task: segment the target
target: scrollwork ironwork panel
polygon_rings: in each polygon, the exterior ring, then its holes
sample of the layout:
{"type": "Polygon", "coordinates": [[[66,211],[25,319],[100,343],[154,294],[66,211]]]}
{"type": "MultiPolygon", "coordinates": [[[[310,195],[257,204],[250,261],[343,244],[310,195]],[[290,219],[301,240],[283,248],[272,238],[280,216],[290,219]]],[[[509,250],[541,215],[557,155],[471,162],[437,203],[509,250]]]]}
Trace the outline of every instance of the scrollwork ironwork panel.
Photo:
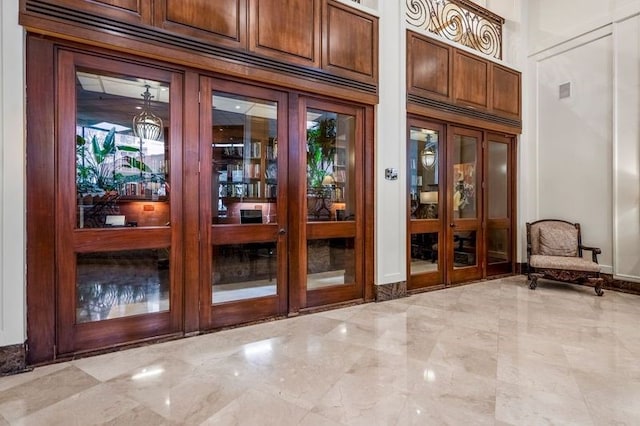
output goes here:
{"type": "Polygon", "coordinates": [[[430,32],[449,40],[461,44],[498,59],[502,59],[502,30],[503,18],[467,0],[406,0],[407,10],[407,22],[411,25],[430,32]]]}

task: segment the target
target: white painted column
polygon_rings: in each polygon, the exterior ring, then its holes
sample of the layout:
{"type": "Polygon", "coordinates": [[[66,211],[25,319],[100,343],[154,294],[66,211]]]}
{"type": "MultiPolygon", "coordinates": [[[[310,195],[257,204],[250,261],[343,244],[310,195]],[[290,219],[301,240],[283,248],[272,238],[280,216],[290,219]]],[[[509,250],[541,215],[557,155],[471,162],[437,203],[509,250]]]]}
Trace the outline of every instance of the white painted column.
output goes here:
{"type": "Polygon", "coordinates": [[[0,347],[24,343],[25,337],[25,183],[24,104],[24,35],[22,29],[18,24],[18,0],[1,0],[0,5],[0,167],[0,347]]]}
{"type": "Polygon", "coordinates": [[[613,272],[616,278],[640,282],[640,16],[636,15],[630,18],[614,23],[614,118],[613,128],[614,134],[613,159],[614,179],[613,202],[613,220],[614,246],[613,272]]]}
{"type": "Polygon", "coordinates": [[[406,45],[404,0],[398,1],[379,1],[379,102],[376,119],[376,150],[375,155],[376,197],[375,228],[376,252],[376,262],[375,281],[377,285],[401,282],[406,280],[406,93],[406,45]],[[388,167],[398,170],[398,180],[385,180],[385,171],[388,167]]]}

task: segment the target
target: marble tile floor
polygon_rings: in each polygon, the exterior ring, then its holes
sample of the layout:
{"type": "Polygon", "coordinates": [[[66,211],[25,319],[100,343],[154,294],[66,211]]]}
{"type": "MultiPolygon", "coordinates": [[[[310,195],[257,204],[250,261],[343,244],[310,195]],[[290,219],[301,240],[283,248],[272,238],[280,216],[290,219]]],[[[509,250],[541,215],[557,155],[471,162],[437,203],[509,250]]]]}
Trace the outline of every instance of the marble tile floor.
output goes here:
{"type": "Polygon", "coordinates": [[[0,424],[36,425],[466,425],[640,425],[640,296],[608,291],[596,298],[593,289],[541,280],[537,291],[529,290],[523,276],[471,284],[380,303],[371,303],[275,321],[37,368],[32,372],[0,378],[0,424]]]}

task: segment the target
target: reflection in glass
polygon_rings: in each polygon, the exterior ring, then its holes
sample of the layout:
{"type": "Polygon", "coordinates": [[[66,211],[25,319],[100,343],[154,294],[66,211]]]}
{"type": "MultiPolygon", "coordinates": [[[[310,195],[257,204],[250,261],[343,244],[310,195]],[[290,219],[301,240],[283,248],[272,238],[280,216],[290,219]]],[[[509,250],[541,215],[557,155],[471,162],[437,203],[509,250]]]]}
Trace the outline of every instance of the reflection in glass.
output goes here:
{"type": "Polygon", "coordinates": [[[328,239],[309,240],[307,243],[307,289],[310,290],[331,286],[351,284],[355,283],[355,259],[354,238],[334,238],[328,239]]]}
{"type": "Polygon", "coordinates": [[[277,249],[275,241],[265,243],[256,243],[225,245],[214,245],[212,260],[212,300],[214,304],[273,295],[277,294],[277,249]]]}
{"type": "Polygon", "coordinates": [[[458,268],[472,266],[476,265],[477,254],[476,231],[458,231],[454,233],[454,268],[458,268]]]}
{"type": "Polygon", "coordinates": [[[453,212],[455,218],[476,218],[477,214],[477,200],[476,193],[477,185],[476,162],[477,138],[468,136],[456,135],[454,137],[453,170],[454,181],[451,189],[453,190],[453,212]]]}
{"type": "Polygon", "coordinates": [[[410,132],[409,155],[410,185],[411,219],[438,219],[438,170],[439,148],[439,134],[437,131],[423,128],[411,127],[410,132]]]}
{"type": "Polygon", "coordinates": [[[411,275],[413,275],[430,272],[434,272],[438,270],[438,233],[422,233],[418,234],[411,234],[411,262],[410,267],[411,275]]]}
{"type": "Polygon", "coordinates": [[[167,226],[170,219],[169,203],[168,152],[169,101],[170,97],[169,86],[163,83],[129,76],[119,76],[87,71],[76,71],[76,90],[77,116],[75,145],[76,156],[77,228],[126,226],[167,226]],[[142,115],[146,117],[156,117],[159,124],[165,126],[162,131],[146,132],[134,132],[134,118],[142,115]],[[152,206],[152,208],[143,208],[143,204],[152,206]]]}
{"type": "Polygon", "coordinates": [[[355,116],[348,115],[312,109],[308,109],[306,118],[307,124],[307,199],[308,221],[355,220],[355,116]]]}
{"type": "Polygon", "coordinates": [[[169,311],[169,263],[170,251],[166,249],[134,250],[107,252],[77,253],[76,301],[76,322],[82,323],[165,311],[169,311]]]}
{"type": "Polygon", "coordinates": [[[277,131],[277,102],[218,92],[214,92],[212,116],[213,123],[212,158],[212,224],[231,223],[235,224],[276,222],[277,178],[277,162],[278,138],[277,131]]]}
{"type": "Polygon", "coordinates": [[[504,218],[508,217],[508,178],[507,174],[508,160],[508,144],[489,141],[488,178],[488,206],[489,218],[504,218]]]}
{"type": "Polygon", "coordinates": [[[487,263],[490,264],[502,263],[510,261],[509,256],[510,251],[509,234],[508,229],[501,229],[489,228],[487,234],[487,263]]]}

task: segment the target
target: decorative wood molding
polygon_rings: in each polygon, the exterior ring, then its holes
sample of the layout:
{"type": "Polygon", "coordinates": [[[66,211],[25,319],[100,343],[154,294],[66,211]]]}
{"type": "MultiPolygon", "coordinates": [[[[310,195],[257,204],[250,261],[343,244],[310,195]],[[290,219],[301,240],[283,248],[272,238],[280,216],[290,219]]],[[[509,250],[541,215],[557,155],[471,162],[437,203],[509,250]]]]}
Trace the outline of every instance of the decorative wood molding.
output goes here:
{"type": "MultiPolygon", "coordinates": [[[[520,133],[522,126],[521,120],[512,119],[474,109],[467,108],[415,95],[409,94],[408,99],[409,103],[435,110],[440,111],[435,118],[442,118],[450,121],[449,117],[443,117],[448,114],[454,114],[468,117],[474,119],[509,127],[509,133],[520,133]]],[[[489,130],[495,130],[500,131],[505,130],[502,128],[496,129],[490,125],[489,130]]]]}

